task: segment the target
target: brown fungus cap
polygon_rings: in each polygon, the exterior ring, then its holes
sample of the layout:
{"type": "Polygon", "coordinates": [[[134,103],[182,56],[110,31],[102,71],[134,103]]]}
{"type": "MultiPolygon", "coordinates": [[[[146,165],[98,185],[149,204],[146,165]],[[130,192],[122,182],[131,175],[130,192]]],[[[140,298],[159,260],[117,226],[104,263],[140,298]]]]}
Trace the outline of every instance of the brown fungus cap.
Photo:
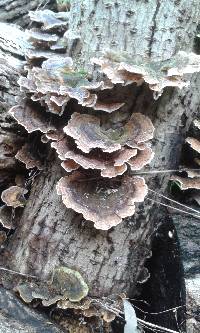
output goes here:
{"type": "Polygon", "coordinates": [[[16,119],[18,123],[24,127],[27,131],[29,133],[33,132],[38,130],[44,133],[46,133],[51,130],[55,130],[54,126],[49,123],[51,123],[49,115],[43,111],[39,109],[38,105],[33,102],[31,103],[26,103],[23,105],[19,105],[12,107],[9,111],[10,114],[16,119]]]}
{"type": "Polygon", "coordinates": [[[124,106],[125,103],[108,103],[108,104],[100,102],[96,102],[96,103],[93,108],[98,111],[99,110],[104,111],[110,113],[119,109],[123,106],[124,106]]]}
{"type": "Polygon", "coordinates": [[[75,170],[79,169],[80,165],[78,164],[73,160],[68,159],[68,160],[62,162],[61,165],[65,170],[65,171],[70,172],[74,171],[75,170]]]}
{"type": "Polygon", "coordinates": [[[152,123],[149,118],[139,113],[133,113],[130,119],[124,127],[119,129],[111,129],[107,130],[102,127],[100,123],[100,118],[88,114],[84,114],[74,113],[71,118],[67,125],[63,129],[66,134],[74,138],[78,148],[82,150],[85,153],[89,153],[92,149],[97,148],[101,148],[104,152],[108,152],[110,153],[119,150],[122,146],[127,145],[133,148],[137,147],[137,143],[142,143],[149,140],[153,138],[154,128],[152,123]]]}
{"type": "Polygon", "coordinates": [[[17,186],[12,186],[2,192],[1,197],[2,201],[8,206],[11,206],[15,208],[19,207],[23,207],[25,205],[26,201],[24,197],[24,193],[25,195],[28,191],[25,189],[21,187],[17,186]]]}
{"type": "Polygon", "coordinates": [[[135,202],[142,202],[147,194],[147,187],[143,178],[139,177],[130,177],[126,176],[121,180],[115,179],[112,183],[102,179],[98,180],[91,180],[82,172],[76,171],[72,174],[64,177],[60,179],[57,185],[57,194],[62,195],[62,199],[67,208],[71,208],[75,211],[82,214],[85,219],[95,222],[94,226],[98,229],[107,230],[112,227],[115,226],[121,222],[123,218],[133,215],[135,211],[135,202]],[[113,184],[117,184],[117,186],[113,186],[113,184]]]}
{"type": "Polygon", "coordinates": [[[154,153],[151,148],[147,147],[146,149],[138,151],[137,155],[134,157],[130,159],[129,159],[127,163],[129,164],[132,171],[140,170],[141,169],[146,165],[150,163],[154,156],[154,153]]]}
{"type": "Polygon", "coordinates": [[[41,161],[36,158],[31,151],[31,149],[32,149],[30,145],[26,143],[17,153],[15,156],[15,158],[26,165],[26,169],[36,168],[40,170],[44,169],[43,168],[41,161]]]}
{"type": "Polygon", "coordinates": [[[7,235],[5,231],[0,231],[0,248],[6,240],[7,239],[7,235]]]}

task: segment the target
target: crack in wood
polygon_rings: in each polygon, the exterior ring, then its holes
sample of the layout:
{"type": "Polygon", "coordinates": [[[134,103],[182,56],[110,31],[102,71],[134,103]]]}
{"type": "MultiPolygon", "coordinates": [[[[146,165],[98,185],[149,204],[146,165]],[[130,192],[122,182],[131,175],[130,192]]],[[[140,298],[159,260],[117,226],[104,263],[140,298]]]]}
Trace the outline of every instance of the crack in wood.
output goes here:
{"type": "Polygon", "coordinates": [[[154,40],[155,28],[156,30],[157,22],[156,22],[158,11],[159,13],[160,4],[161,6],[160,0],[158,0],[157,3],[155,11],[153,16],[152,23],[153,21],[153,26],[151,27],[151,31],[152,30],[150,39],[148,49],[149,47],[148,56],[151,57],[152,53],[152,48],[154,40]]]}

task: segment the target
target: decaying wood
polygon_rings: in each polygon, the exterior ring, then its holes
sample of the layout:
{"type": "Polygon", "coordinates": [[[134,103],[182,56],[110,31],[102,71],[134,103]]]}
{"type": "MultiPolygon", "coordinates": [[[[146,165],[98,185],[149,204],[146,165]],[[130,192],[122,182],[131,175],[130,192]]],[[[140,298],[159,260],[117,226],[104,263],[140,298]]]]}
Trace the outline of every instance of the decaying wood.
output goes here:
{"type": "MultiPolygon", "coordinates": [[[[95,230],[92,223],[86,223],[82,218],[64,206],[61,200],[57,195],[55,187],[58,180],[64,173],[57,160],[53,159],[34,181],[31,192],[14,234],[9,239],[6,254],[2,260],[10,269],[38,276],[41,279],[47,279],[55,266],[62,265],[75,268],[81,272],[88,284],[90,296],[97,297],[108,296],[112,294],[126,293],[128,297],[136,297],[139,291],[138,281],[143,282],[147,279],[148,275],[144,265],[147,258],[151,256],[152,245],[152,237],[155,233],[159,225],[167,223],[167,210],[162,210],[147,199],[138,208],[135,216],[125,220],[118,226],[108,231],[95,230]]],[[[164,60],[168,58],[179,50],[191,51],[200,13],[200,6],[198,1],[142,1],[134,2],[134,7],[130,6],[130,1],[117,0],[114,4],[110,1],[90,1],[72,1],[69,28],[80,35],[80,44],[71,44],[70,55],[78,60],[84,65],[89,63],[89,59],[104,49],[111,49],[129,52],[137,57],[150,58],[154,60],[164,60]],[[78,54],[81,46],[83,55],[78,54]]],[[[152,120],[156,129],[153,148],[156,154],[151,164],[151,170],[175,169],[178,167],[181,148],[184,141],[186,132],[192,120],[199,110],[199,99],[200,75],[193,75],[190,87],[185,88],[180,91],[168,88],[159,100],[154,101],[151,93],[145,85],[138,88],[132,87],[133,98],[131,107],[134,112],[141,112],[148,115],[152,120]]],[[[22,46],[13,47],[13,39],[8,35],[0,38],[0,59],[4,59],[7,63],[0,62],[1,111],[1,127],[8,131],[12,120],[7,115],[8,108],[14,104],[14,96],[18,95],[17,79],[22,68],[24,60],[22,46]]],[[[173,297],[169,297],[167,282],[161,289],[162,293],[158,307],[156,298],[148,299],[152,309],[162,311],[167,303],[170,308],[184,304],[183,283],[175,282],[172,288],[173,297]]],[[[169,176],[158,174],[145,176],[151,189],[162,193],[166,190],[169,176]]],[[[161,270],[167,270],[170,263],[162,264],[164,256],[158,260],[155,281],[161,282],[159,276],[161,270]]],[[[163,319],[162,325],[171,328],[177,328],[175,322],[168,317],[163,319]]],[[[171,241],[178,252],[178,245],[175,236],[171,241]]],[[[16,34],[24,34],[17,27],[16,34]]],[[[178,275],[181,279],[182,273],[179,269],[178,275]]],[[[21,45],[25,44],[22,36],[21,45]]],[[[180,321],[185,318],[182,314],[180,321]]]]}

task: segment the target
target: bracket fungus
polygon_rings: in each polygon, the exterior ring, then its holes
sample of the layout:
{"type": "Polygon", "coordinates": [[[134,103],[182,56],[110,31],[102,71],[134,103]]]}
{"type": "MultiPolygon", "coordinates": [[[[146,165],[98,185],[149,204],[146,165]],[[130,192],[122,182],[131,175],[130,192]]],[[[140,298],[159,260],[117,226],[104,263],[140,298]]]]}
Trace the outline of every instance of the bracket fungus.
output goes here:
{"type": "Polygon", "coordinates": [[[151,120],[147,117],[139,113],[133,113],[130,119],[123,127],[115,129],[111,128],[107,130],[101,126],[100,119],[96,116],[91,115],[87,114],[81,114],[74,112],[68,124],[63,129],[66,134],[74,139],[77,145],[77,147],[85,153],[89,153],[92,149],[97,148],[103,149],[102,151],[110,153],[119,150],[126,145],[132,148],[137,148],[140,143],[143,143],[153,138],[154,128],[151,120]]]}
{"type": "Polygon", "coordinates": [[[200,56],[193,53],[187,53],[183,51],[179,51],[174,57],[163,62],[150,62],[146,60],[141,62],[134,62],[133,57],[125,52],[118,53],[112,51],[108,51],[101,57],[92,59],[92,63],[100,66],[102,72],[110,79],[113,84],[119,83],[125,85],[133,83],[140,85],[144,82],[148,84],[150,89],[161,94],[164,88],[169,86],[182,88],[190,83],[185,80],[185,74],[190,74],[200,71],[200,56]]]}
{"type": "Polygon", "coordinates": [[[68,300],[71,302],[79,302],[87,296],[89,290],[87,285],[84,280],[81,274],[77,271],[64,266],[60,266],[62,267],[55,268],[53,272],[52,277],[50,281],[44,282],[40,281],[32,283],[26,283],[18,285],[15,289],[15,291],[19,292],[20,296],[26,303],[30,303],[33,299],[41,299],[44,306],[49,306],[56,303],[61,300],[64,301],[68,300]]]}
{"type": "Polygon", "coordinates": [[[90,153],[86,154],[75,148],[70,145],[69,141],[66,137],[58,141],[54,142],[50,145],[56,149],[59,158],[65,162],[61,164],[68,172],[69,166],[73,166],[74,170],[80,167],[86,169],[101,170],[101,176],[110,178],[115,177],[124,173],[127,169],[126,163],[133,157],[137,154],[137,149],[133,149],[125,147],[119,150],[109,154],[101,151],[100,149],[97,151],[91,151],[90,153]],[[71,162],[74,161],[74,164],[71,162]]]}
{"type": "MultiPolygon", "coordinates": [[[[176,86],[181,88],[188,84],[186,74],[200,71],[200,56],[192,53],[180,52],[171,58],[163,62],[140,61],[125,52],[116,52],[106,51],[103,56],[99,53],[82,68],[80,62],[70,57],[70,49],[73,41],[77,41],[79,50],[82,46],[82,41],[78,31],[68,29],[69,12],[63,12],[55,13],[49,10],[39,11],[29,13],[30,18],[33,22],[31,29],[26,31],[30,45],[26,53],[25,73],[19,80],[21,95],[17,99],[18,105],[14,106],[10,111],[14,118],[30,133],[37,131],[41,132],[41,141],[54,148],[61,161],[61,165],[68,174],[59,181],[57,185],[58,194],[62,196],[64,204],[79,213],[83,214],[84,218],[93,221],[96,228],[107,229],[121,222],[124,217],[132,215],[135,210],[135,202],[143,201],[147,192],[147,187],[143,178],[132,176],[127,176],[127,170],[133,172],[141,169],[151,162],[154,155],[150,142],[154,134],[154,127],[149,117],[132,109],[132,102],[128,99],[132,90],[124,86],[132,84],[140,85],[146,82],[150,89],[159,95],[166,86],[176,86]],[[93,178],[92,182],[85,181],[93,178]]],[[[35,167],[40,168],[39,162],[26,150],[30,149],[25,144],[15,157],[25,163],[27,168],[35,167]]]]}
{"type": "Polygon", "coordinates": [[[24,105],[18,105],[11,108],[9,112],[16,119],[18,123],[24,127],[27,131],[29,133],[36,131],[40,131],[46,134],[49,130],[50,131],[57,129],[52,125],[50,125],[51,121],[50,122],[50,117],[40,110],[39,110],[37,105],[34,102],[30,103],[26,103],[25,101],[24,105]]]}
{"type": "Polygon", "coordinates": [[[99,181],[88,181],[88,177],[83,173],[76,170],[73,174],[64,177],[60,179],[57,185],[57,193],[62,196],[62,199],[67,208],[71,208],[77,212],[83,214],[84,218],[94,222],[97,229],[107,230],[112,227],[115,226],[121,222],[123,218],[133,215],[135,211],[135,202],[142,202],[147,194],[147,185],[142,177],[133,177],[125,176],[121,181],[115,180],[108,181],[100,179],[99,181]]]}
{"type": "MultiPolygon", "coordinates": [[[[79,67],[67,54],[67,43],[72,38],[80,38],[76,32],[67,31],[68,13],[54,13],[46,9],[45,11],[30,12],[30,17],[33,22],[33,27],[26,31],[31,46],[26,55],[27,62],[25,66],[26,76],[21,77],[18,81],[22,95],[18,100],[18,105],[13,107],[10,111],[11,115],[30,133],[37,131],[44,133],[41,139],[43,143],[51,141],[51,147],[55,149],[66,172],[71,174],[61,179],[58,183],[57,188],[58,194],[62,195],[63,201],[67,207],[72,208],[77,212],[82,213],[85,218],[94,222],[95,227],[105,230],[120,223],[124,217],[132,215],[135,210],[135,202],[142,202],[147,192],[147,187],[143,178],[139,177],[129,177],[125,174],[128,168],[138,170],[150,162],[153,156],[149,141],[153,138],[154,128],[150,118],[140,113],[129,112],[126,116],[126,96],[118,100],[114,94],[110,94],[114,86],[114,82],[110,78],[102,77],[97,82],[97,75],[79,67]],[[74,111],[84,109],[84,113],[75,112],[69,108],[71,98],[81,106],[74,111]],[[86,186],[85,177],[96,178],[97,182],[92,182],[93,189],[86,186]],[[112,116],[119,111],[124,117],[112,116]],[[104,95],[100,94],[102,90],[107,91],[104,95]]],[[[16,158],[25,164],[27,169],[34,167],[41,168],[41,164],[29,151],[29,147],[26,143],[16,154],[16,158]]]]}
{"type": "Polygon", "coordinates": [[[13,208],[22,207],[25,205],[26,201],[24,197],[24,196],[28,191],[24,188],[17,186],[12,186],[2,192],[1,197],[2,201],[8,206],[12,206],[13,208]]]}

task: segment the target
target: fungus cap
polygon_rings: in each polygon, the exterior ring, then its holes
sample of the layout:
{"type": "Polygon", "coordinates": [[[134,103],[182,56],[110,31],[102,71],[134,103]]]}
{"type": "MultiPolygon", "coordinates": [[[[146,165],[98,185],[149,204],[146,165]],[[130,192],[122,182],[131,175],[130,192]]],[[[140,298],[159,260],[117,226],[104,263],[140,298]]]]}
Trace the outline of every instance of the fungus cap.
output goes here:
{"type": "Polygon", "coordinates": [[[62,195],[62,199],[67,208],[71,208],[75,211],[82,214],[85,219],[95,222],[94,226],[98,229],[106,230],[120,223],[124,217],[133,215],[135,211],[135,202],[142,202],[147,194],[147,187],[143,178],[139,177],[132,177],[124,176],[117,186],[112,187],[114,183],[119,182],[116,180],[109,182],[103,179],[91,181],[87,177],[83,172],[76,171],[72,174],[61,178],[56,186],[58,195],[62,195]]]}

